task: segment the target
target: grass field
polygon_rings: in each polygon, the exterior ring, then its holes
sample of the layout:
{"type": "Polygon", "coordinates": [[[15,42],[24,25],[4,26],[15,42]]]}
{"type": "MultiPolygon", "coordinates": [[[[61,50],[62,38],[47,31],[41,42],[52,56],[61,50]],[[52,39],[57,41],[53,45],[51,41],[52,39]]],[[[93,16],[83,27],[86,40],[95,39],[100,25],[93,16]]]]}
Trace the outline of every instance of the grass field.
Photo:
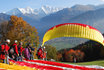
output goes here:
{"type": "Polygon", "coordinates": [[[99,60],[97,61],[86,62],[74,63],[67,63],[65,64],[69,64],[82,65],[96,65],[103,66],[104,68],[104,60],[99,60]]]}
{"type": "Polygon", "coordinates": [[[86,39],[79,38],[75,38],[71,37],[71,38],[64,37],[62,38],[58,38],[48,41],[47,44],[49,44],[55,47],[56,47],[57,50],[59,50],[67,48],[71,48],[76,46],[88,40],[86,39]]]}

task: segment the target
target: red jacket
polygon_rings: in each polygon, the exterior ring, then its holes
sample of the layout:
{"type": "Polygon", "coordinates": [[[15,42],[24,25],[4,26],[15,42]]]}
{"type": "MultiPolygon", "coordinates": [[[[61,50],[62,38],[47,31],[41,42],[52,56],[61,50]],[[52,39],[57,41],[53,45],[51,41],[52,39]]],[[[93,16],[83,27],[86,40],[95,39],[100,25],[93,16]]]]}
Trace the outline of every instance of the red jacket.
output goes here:
{"type": "Polygon", "coordinates": [[[39,48],[38,52],[38,56],[42,56],[42,48],[39,48]]]}
{"type": "Polygon", "coordinates": [[[7,45],[3,45],[5,44],[1,45],[1,49],[0,54],[1,52],[0,57],[0,59],[5,59],[5,55],[8,54],[8,51],[10,47],[7,45]]]}
{"type": "Polygon", "coordinates": [[[20,44],[18,47],[18,52],[20,50],[20,56],[24,50],[24,49],[20,44]],[[20,48],[21,49],[19,49],[19,48],[20,48]]]}
{"type": "Polygon", "coordinates": [[[44,50],[43,54],[43,58],[46,58],[46,52],[44,50]]]}
{"type": "Polygon", "coordinates": [[[7,55],[8,54],[8,50],[11,48],[7,45],[5,45],[5,50],[7,55]]]}
{"type": "Polygon", "coordinates": [[[24,50],[24,48],[22,46],[20,49],[21,53],[21,55],[24,50]]]}
{"type": "Polygon", "coordinates": [[[13,44],[16,54],[18,55],[18,48],[16,43],[13,44]]]}

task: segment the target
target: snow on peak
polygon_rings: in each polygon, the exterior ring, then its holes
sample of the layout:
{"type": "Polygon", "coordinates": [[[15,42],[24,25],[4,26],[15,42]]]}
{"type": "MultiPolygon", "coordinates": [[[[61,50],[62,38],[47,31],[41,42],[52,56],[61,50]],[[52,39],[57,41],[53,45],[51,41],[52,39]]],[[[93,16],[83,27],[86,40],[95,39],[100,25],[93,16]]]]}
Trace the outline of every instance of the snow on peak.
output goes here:
{"type": "Polygon", "coordinates": [[[15,15],[23,13],[17,8],[15,8],[7,12],[6,13],[10,15],[15,15]]]}
{"type": "Polygon", "coordinates": [[[10,15],[14,15],[23,14],[29,14],[42,15],[47,15],[58,11],[64,8],[58,8],[47,6],[43,6],[39,9],[32,9],[31,7],[23,8],[15,8],[7,12],[6,13],[10,15]]]}
{"type": "Polygon", "coordinates": [[[63,8],[57,8],[49,6],[45,5],[47,6],[42,6],[42,8],[41,9],[47,14],[53,13],[58,11],[62,9],[63,8]]]}
{"type": "Polygon", "coordinates": [[[25,8],[19,8],[20,11],[24,14],[35,14],[33,9],[29,7],[25,8]]]}
{"type": "Polygon", "coordinates": [[[10,15],[14,15],[23,14],[37,14],[33,11],[35,10],[29,7],[25,8],[15,8],[7,12],[6,13],[10,15]]]}

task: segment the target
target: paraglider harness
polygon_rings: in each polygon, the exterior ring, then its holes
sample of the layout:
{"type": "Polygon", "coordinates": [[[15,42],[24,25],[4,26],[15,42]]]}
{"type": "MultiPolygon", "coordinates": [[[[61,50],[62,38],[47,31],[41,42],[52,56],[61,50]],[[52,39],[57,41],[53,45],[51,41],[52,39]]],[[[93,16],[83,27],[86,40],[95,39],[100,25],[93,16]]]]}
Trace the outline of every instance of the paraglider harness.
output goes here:
{"type": "Polygon", "coordinates": [[[15,49],[15,46],[17,45],[12,45],[9,50],[9,57],[14,60],[16,60],[17,56],[15,49]],[[13,59],[13,57],[14,57],[14,58],[13,59]]]}
{"type": "Polygon", "coordinates": [[[17,45],[12,45],[9,50],[10,53],[13,54],[15,53],[16,55],[15,46],[17,45]]]}

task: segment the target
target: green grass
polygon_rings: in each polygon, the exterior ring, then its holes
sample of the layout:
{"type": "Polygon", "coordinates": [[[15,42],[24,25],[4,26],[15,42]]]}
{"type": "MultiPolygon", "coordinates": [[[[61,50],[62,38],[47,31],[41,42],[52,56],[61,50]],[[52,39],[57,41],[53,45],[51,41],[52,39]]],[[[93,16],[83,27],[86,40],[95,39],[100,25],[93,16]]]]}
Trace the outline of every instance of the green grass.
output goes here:
{"type": "Polygon", "coordinates": [[[96,65],[103,66],[104,68],[104,60],[99,60],[97,61],[86,62],[74,63],[67,63],[65,64],[69,64],[82,65],[96,65]]]}
{"type": "Polygon", "coordinates": [[[88,40],[86,39],[78,38],[74,38],[70,37],[72,38],[64,37],[63,38],[59,38],[53,39],[47,42],[47,44],[51,45],[55,47],[56,47],[57,50],[66,49],[67,48],[71,48],[77,46],[77,45],[82,43],[88,40]]]}

